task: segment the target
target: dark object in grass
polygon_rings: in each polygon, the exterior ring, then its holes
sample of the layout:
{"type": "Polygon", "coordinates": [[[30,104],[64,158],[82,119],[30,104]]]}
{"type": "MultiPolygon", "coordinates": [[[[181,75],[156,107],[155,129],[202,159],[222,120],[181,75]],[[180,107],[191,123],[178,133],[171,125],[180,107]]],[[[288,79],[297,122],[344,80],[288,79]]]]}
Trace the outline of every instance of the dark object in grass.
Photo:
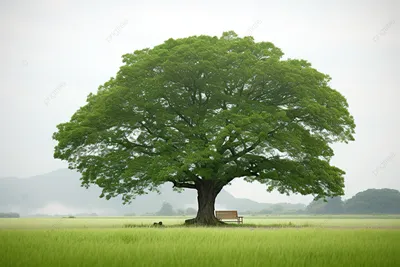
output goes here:
{"type": "Polygon", "coordinates": [[[156,223],[158,222],[154,222],[153,225],[154,226],[163,226],[162,222],[160,221],[161,222],[156,223]]]}

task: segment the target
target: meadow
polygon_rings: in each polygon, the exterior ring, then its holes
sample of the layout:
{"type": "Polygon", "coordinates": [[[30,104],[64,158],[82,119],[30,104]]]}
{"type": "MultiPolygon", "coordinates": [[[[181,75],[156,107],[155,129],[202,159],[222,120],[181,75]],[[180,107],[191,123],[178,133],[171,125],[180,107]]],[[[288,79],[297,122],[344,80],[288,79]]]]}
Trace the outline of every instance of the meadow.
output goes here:
{"type": "Polygon", "coordinates": [[[214,228],[200,227],[181,227],[184,217],[104,217],[60,218],[28,218],[0,219],[0,266],[157,266],[372,266],[398,266],[400,262],[400,218],[396,216],[270,216],[266,217],[245,217],[245,224],[237,227],[214,228]],[[152,227],[152,223],[162,221],[165,227],[152,227]]]}

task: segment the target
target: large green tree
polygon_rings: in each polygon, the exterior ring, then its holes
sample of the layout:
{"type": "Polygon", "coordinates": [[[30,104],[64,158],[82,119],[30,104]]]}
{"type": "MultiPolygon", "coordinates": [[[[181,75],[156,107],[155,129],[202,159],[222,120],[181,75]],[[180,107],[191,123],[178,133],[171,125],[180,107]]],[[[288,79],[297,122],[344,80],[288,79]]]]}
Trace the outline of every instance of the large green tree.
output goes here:
{"type": "Polygon", "coordinates": [[[157,191],[159,185],[170,181],[176,189],[186,188],[198,191],[198,211],[196,217],[186,223],[219,224],[214,215],[215,199],[222,188],[236,178],[243,178],[249,182],[257,181],[266,185],[268,191],[276,190],[287,194],[294,192],[305,195],[312,194],[317,198],[343,195],[345,172],[329,163],[334,153],[330,145],[335,142],[347,142],[353,139],[355,124],[349,112],[347,100],[329,85],[330,77],[317,71],[306,60],[284,59],[282,51],[269,42],[255,42],[252,37],[239,38],[234,32],[224,32],[220,38],[202,35],[179,39],[170,39],[151,49],[138,50],[130,54],[123,55],[123,65],[115,76],[99,88],[97,93],[88,96],[86,105],[77,110],[69,122],[59,124],[57,132],[52,136],[58,143],[55,148],[54,158],[69,161],[69,167],[82,173],[82,185],[98,184],[103,190],[101,197],[111,198],[121,194],[125,203],[129,203],[135,196],[151,191],[157,191]]]}

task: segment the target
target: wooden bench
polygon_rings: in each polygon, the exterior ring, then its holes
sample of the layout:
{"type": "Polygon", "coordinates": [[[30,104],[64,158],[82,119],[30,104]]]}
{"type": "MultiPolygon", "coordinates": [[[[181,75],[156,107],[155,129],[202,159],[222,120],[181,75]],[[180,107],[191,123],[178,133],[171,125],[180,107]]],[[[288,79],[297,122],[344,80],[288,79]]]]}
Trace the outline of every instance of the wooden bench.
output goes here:
{"type": "Polygon", "coordinates": [[[238,216],[238,212],[235,210],[226,210],[222,211],[215,211],[216,214],[216,218],[222,221],[223,220],[230,220],[233,222],[237,222],[238,224],[243,223],[243,218],[242,216],[238,216]]]}

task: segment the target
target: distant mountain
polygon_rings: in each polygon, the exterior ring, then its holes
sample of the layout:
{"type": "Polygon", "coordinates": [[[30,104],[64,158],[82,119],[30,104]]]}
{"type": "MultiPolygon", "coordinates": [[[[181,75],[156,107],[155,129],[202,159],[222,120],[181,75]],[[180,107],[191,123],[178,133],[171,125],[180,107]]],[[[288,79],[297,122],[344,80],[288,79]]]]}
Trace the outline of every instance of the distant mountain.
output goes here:
{"type": "MultiPolygon", "coordinates": [[[[169,202],[176,209],[184,209],[190,207],[197,208],[197,196],[195,190],[188,189],[181,193],[178,193],[172,190],[172,184],[164,184],[161,188],[161,194],[151,193],[137,197],[130,205],[123,205],[120,197],[108,200],[100,199],[101,189],[96,186],[91,186],[88,190],[80,186],[80,174],[68,169],[61,169],[53,172],[24,179],[16,178],[4,178],[0,179],[0,212],[19,212],[22,216],[33,214],[62,214],[95,213],[99,215],[122,215],[128,213],[142,214],[155,212],[159,210],[163,202],[169,202]]],[[[258,211],[270,208],[275,204],[260,203],[247,199],[236,198],[223,189],[217,198],[216,205],[216,209],[234,209],[240,211],[258,211]]],[[[306,205],[300,204],[284,204],[285,209],[304,209],[306,205]]]]}

